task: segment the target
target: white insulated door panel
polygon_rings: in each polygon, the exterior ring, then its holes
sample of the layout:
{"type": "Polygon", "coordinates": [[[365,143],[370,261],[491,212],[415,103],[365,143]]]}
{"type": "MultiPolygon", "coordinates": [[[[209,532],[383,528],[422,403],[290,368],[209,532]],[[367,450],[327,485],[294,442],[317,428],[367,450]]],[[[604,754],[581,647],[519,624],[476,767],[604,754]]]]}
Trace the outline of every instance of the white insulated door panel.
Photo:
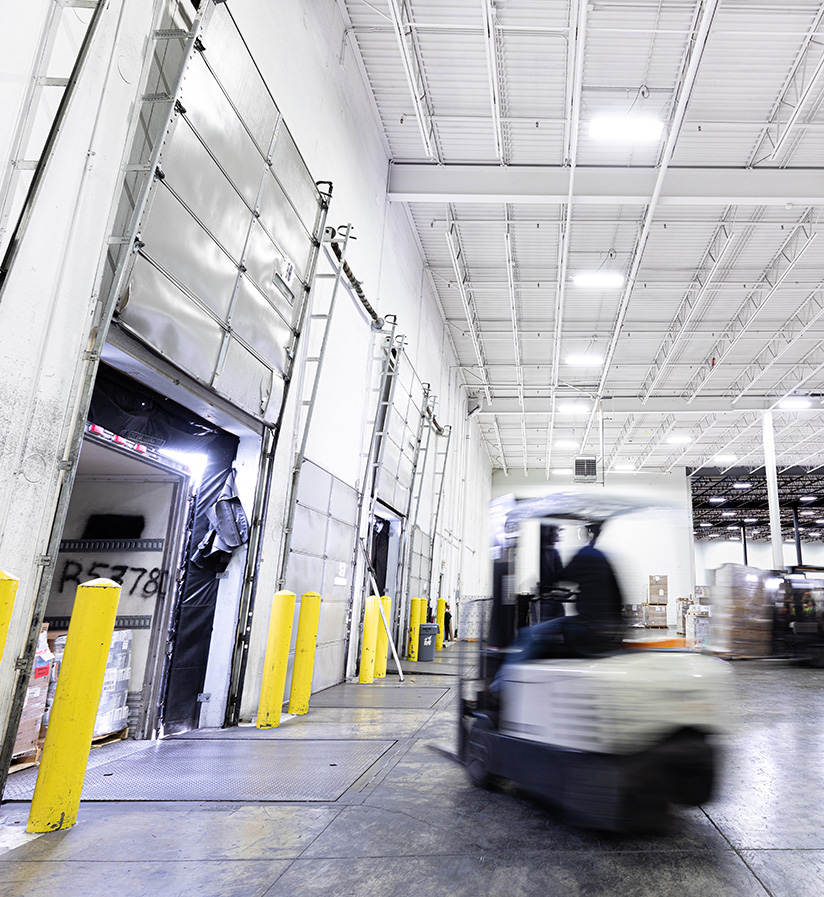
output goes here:
{"type": "Polygon", "coordinates": [[[278,374],[274,372],[269,364],[263,361],[235,338],[229,338],[226,343],[225,354],[214,384],[218,392],[231,398],[238,406],[252,414],[270,421],[274,420],[281,405],[284,389],[284,382],[278,374]]]}
{"type": "Polygon", "coordinates": [[[278,110],[228,11],[222,5],[216,5],[203,39],[205,47],[205,61],[249,130],[263,157],[267,155],[278,119],[278,110]]]}
{"type": "Polygon", "coordinates": [[[275,176],[269,171],[265,176],[265,183],[260,205],[260,221],[268,233],[283,250],[294,266],[300,278],[305,279],[312,246],[310,237],[304,228],[300,219],[275,176]]]}
{"type": "MultiPolygon", "coordinates": [[[[162,166],[167,184],[191,213],[238,264],[242,259],[252,214],[239,194],[185,120],[180,118],[169,146],[164,153],[162,166]]],[[[192,248],[180,245],[181,255],[190,253],[192,248]]],[[[146,249],[151,254],[151,246],[146,240],[146,249]]],[[[258,159],[250,159],[250,163],[257,163],[258,159]]],[[[153,209],[149,217],[155,217],[153,209]]]]}
{"type": "Polygon", "coordinates": [[[232,331],[282,375],[286,369],[288,361],[286,350],[292,335],[292,327],[246,277],[242,276],[239,283],[235,306],[231,319],[232,331]]]}
{"type": "Polygon", "coordinates": [[[194,132],[208,150],[250,209],[254,209],[265,161],[255,143],[227,97],[207,68],[202,56],[196,55],[189,66],[182,94],[187,119],[194,132]]]}
{"type": "MultiPolygon", "coordinates": [[[[286,321],[292,321],[294,313],[293,306],[293,297],[287,297],[279,285],[288,260],[285,253],[275,245],[260,224],[255,220],[250,233],[245,262],[247,275],[265,295],[286,321]]],[[[293,290],[299,290],[299,284],[293,284],[293,290]]]]}
{"type": "Polygon", "coordinates": [[[154,195],[152,213],[142,235],[146,245],[146,255],[214,313],[219,320],[226,321],[238,273],[237,266],[230,257],[179,201],[166,186],[158,185],[154,195]],[[195,252],[181,252],[181,246],[191,247],[195,252]]]}
{"type": "Polygon", "coordinates": [[[272,157],[272,167],[285,191],[291,199],[308,234],[314,230],[318,204],[317,189],[301,157],[291,134],[286,129],[281,129],[278,134],[272,157]]]}
{"type": "Polygon", "coordinates": [[[202,381],[208,382],[218,361],[224,333],[222,326],[216,321],[182,289],[147,260],[141,257],[136,261],[130,286],[128,303],[121,317],[162,354],[202,381]]]}

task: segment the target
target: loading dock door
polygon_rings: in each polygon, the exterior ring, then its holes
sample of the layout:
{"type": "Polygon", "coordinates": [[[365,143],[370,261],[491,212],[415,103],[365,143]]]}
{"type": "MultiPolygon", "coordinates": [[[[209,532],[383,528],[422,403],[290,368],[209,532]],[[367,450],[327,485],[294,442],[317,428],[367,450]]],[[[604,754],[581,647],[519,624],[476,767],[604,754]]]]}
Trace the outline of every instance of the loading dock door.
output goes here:
{"type": "Polygon", "coordinates": [[[119,445],[110,439],[89,434],[84,440],[45,616],[52,635],[67,630],[77,585],[98,577],[111,578],[122,586],[115,627],[132,631],[131,670],[129,685],[129,729],[140,738],[150,737],[155,728],[159,681],[162,677],[168,620],[177,584],[175,575],[185,535],[184,531],[192,480],[178,464],[136,451],[127,441],[119,445]]]}

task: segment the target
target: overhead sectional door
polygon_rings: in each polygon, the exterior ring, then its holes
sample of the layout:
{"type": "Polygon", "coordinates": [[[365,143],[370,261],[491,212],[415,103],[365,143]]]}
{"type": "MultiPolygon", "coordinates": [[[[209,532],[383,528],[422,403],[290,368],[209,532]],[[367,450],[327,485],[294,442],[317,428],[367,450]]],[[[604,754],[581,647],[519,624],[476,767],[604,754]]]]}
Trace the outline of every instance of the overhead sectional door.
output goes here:
{"type": "Polygon", "coordinates": [[[189,61],[139,229],[129,286],[120,300],[119,323],[170,361],[247,412],[269,423],[278,420],[304,301],[314,270],[318,231],[322,228],[324,202],[225,4],[214,6],[189,61]]]}

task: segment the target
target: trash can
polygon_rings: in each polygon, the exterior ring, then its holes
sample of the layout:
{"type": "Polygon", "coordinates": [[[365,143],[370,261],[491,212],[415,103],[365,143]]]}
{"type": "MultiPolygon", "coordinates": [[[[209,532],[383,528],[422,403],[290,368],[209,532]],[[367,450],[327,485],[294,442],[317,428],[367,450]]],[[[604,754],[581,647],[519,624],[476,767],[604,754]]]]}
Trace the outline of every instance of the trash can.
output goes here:
{"type": "Polygon", "coordinates": [[[434,657],[436,638],[439,631],[439,625],[432,623],[420,624],[419,638],[418,661],[433,661],[434,657]]]}

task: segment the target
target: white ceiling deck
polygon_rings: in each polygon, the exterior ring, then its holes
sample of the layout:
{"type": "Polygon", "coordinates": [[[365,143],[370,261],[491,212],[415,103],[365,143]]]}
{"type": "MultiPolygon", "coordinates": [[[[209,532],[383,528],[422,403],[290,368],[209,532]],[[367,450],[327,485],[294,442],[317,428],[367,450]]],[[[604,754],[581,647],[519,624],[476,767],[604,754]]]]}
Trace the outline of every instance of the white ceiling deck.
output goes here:
{"type": "Polygon", "coordinates": [[[360,54],[391,153],[390,200],[407,204],[462,368],[468,396],[483,400],[478,419],[495,468],[538,471],[556,484],[568,481],[573,456],[603,456],[605,469],[669,470],[677,466],[715,467],[718,454],[735,456],[737,465],[763,465],[761,411],[774,407],[779,468],[824,464],[824,221],[824,2],[812,0],[338,0],[351,28],[350,51],[360,54]],[[653,115],[665,123],[659,141],[635,145],[593,139],[588,123],[600,113],[653,115]],[[598,271],[622,274],[623,287],[596,290],[572,284],[576,273],[598,271]],[[794,393],[813,397],[808,411],[781,411],[779,401],[794,393]],[[588,367],[573,366],[567,359],[584,352],[597,357],[588,367]]]}

